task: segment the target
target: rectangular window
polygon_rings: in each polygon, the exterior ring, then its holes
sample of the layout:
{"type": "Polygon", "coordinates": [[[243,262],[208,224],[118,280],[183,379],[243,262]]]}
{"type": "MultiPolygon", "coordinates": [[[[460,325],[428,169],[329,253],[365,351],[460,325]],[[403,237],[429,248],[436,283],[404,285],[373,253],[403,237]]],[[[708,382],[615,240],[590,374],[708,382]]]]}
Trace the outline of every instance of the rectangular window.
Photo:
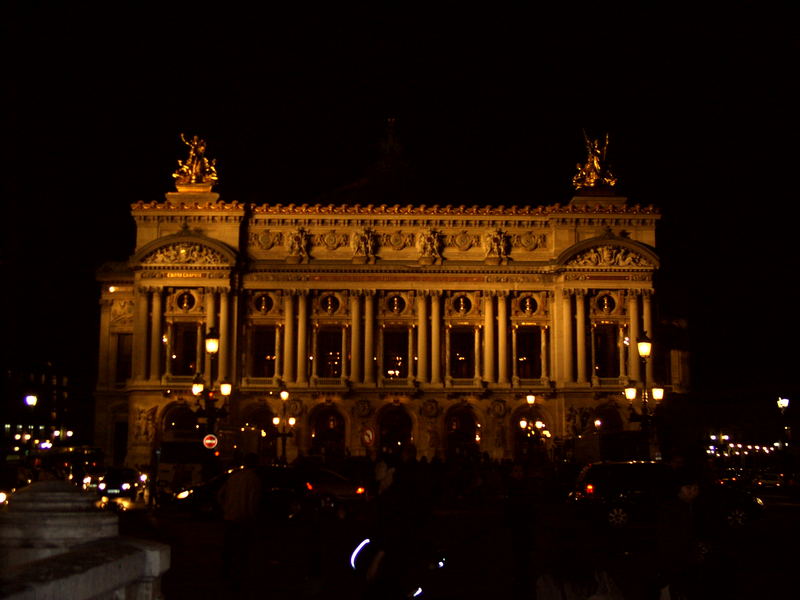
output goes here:
{"type": "Polygon", "coordinates": [[[252,329],[252,352],[250,358],[250,373],[252,377],[261,378],[270,378],[275,376],[276,362],[276,331],[274,326],[259,326],[252,329]]]}
{"type": "Polygon", "coordinates": [[[115,374],[115,383],[122,384],[132,377],[132,345],[133,335],[130,333],[118,333],[117,340],[115,374]]]}
{"type": "Polygon", "coordinates": [[[383,361],[384,377],[391,379],[394,378],[408,378],[408,329],[385,329],[383,336],[383,361]]]}
{"type": "Polygon", "coordinates": [[[615,324],[605,324],[601,323],[594,326],[594,337],[595,359],[594,369],[596,377],[617,377],[620,375],[619,371],[620,363],[618,339],[618,326],[615,324]]]}
{"type": "Polygon", "coordinates": [[[451,377],[456,378],[472,378],[475,374],[474,369],[475,365],[474,344],[474,332],[473,328],[455,327],[450,330],[450,363],[451,377]]]}
{"type": "Polygon", "coordinates": [[[194,375],[197,371],[197,359],[198,327],[196,323],[175,323],[173,326],[173,336],[171,362],[171,372],[173,375],[184,376],[194,375]]]}
{"type": "Polygon", "coordinates": [[[526,379],[536,379],[542,377],[541,344],[542,328],[534,326],[524,326],[517,329],[517,373],[519,378],[526,379]]]}
{"type": "Polygon", "coordinates": [[[320,329],[318,333],[318,357],[319,363],[317,366],[318,372],[318,376],[325,378],[342,377],[342,331],[339,329],[320,329]]]}

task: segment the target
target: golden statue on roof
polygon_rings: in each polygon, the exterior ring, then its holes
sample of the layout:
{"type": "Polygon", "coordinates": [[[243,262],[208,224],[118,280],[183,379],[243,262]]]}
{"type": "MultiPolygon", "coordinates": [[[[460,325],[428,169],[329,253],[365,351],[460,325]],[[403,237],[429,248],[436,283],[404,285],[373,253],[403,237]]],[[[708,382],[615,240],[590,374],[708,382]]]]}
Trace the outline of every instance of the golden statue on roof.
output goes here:
{"type": "Polygon", "coordinates": [[[189,141],[182,132],[179,138],[189,147],[189,154],[185,161],[178,160],[178,168],[173,174],[178,191],[210,192],[212,186],[217,183],[218,179],[216,168],[216,159],[210,161],[205,157],[206,141],[195,135],[189,141]]]}
{"type": "Polygon", "coordinates": [[[603,144],[599,139],[590,139],[584,130],[584,137],[588,156],[584,164],[577,163],[578,173],[571,179],[576,190],[587,188],[595,189],[604,187],[609,188],[615,186],[617,180],[606,162],[606,157],[610,135],[606,134],[603,144]]]}

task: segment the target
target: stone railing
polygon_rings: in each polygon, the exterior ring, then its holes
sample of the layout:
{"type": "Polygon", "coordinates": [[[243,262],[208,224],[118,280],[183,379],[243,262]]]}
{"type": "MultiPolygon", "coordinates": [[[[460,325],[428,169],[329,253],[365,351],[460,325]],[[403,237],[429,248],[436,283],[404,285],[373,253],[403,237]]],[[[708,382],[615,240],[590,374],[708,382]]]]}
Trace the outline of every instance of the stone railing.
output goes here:
{"type": "Polygon", "coordinates": [[[155,542],[118,536],[118,517],[94,508],[94,498],[69,483],[60,481],[45,481],[32,484],[12,496],[6,511],[0,514],[0,598],[19,600],[35,599],[154,600],[161,598],[160,585],[161,576],[169,568],[170,550],[168,546],[155,542]]]}

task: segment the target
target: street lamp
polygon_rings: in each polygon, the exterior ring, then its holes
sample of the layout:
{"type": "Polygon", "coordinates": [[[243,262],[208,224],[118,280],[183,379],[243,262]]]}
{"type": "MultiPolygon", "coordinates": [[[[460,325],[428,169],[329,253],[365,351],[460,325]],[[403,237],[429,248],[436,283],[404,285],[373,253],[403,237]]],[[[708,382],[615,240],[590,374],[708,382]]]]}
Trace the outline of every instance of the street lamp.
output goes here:
{"type": "Polygon", "coordinates": [[[226,405],[232,392],[232,385],[225,381],[219,383],[219,392],[226,403],[218,407],[214,383],[213,362],[219,350],[220,344],[219,334],[216,327],[212,327],[206,332],[204,343],[205,349],[212,359],[211,368],[209,374],[209,386],[206,388],[204,375],[199,372],[195,375],[191,390],[197,401],[195,412],[206,419],[209,433],[214,433],[216,421],[227,416],[228,412],[226,405]]]}
{"type": "Polygon", "coordinates": [[[624,393],[626,398],[629,402],[629,407],[631,414],[631,420],[637,420],[641,422],[641,428],[645,435],[647,446],[647,452],[648,458],[652,458],[651,419],[651,414],[653,410],[649,405],[649,401],[652,396],[653,401],[660,402],[664,396],[664,389],[660,387],[649,388],[647,372],[647,363],[652,353],[652,342],[648,337],[645,331],[637,341],[637,350],[642,363],[643,375],[643,382],[641,393],[641,414],[636,413],[633,403],[637,395],[637,387],[629,387],[625,388],[624,393]]]}
{"type": "Polygon", "coordinates": [[[30,394],[25,396],[24,400],[26,405],[31,407],[35,407],[38,401],[38,397],[36,395],[30,394]]]}
{"type": "MultiPolygon", "coordinates": [[[[777,401],[777,405],[781,412],[781,417],[782,422],[785,416],[785,412],[788,407],[790,402],[788,398],[779,397],[777,401]]],[[[784,447],[788,445],[788,443],[790,436],[790,427],[783,422],[781,424],[783,432],[782,441],[784,447]]]]}
{"type": "Polygon", "coordinates": [[[281,390],[280,397],[282,405],[281,416],[274,416],[273,423],[278,429],[276,436],[281,439],[281,456],[280,460],[282,464],[286,464],[286,439],[293,436],[293,430],[296,423],[295,417],[287,417],[287,406],[290,393],[286,390],[281,390]]]}

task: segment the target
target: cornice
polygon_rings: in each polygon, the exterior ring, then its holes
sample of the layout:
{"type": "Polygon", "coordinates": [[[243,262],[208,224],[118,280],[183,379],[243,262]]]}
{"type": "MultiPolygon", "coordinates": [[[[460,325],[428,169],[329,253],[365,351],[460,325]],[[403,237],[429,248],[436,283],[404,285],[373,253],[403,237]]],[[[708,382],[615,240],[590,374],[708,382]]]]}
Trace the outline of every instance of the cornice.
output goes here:
{"type": "Polygon", "coordinates": [[[427,216],[532,216],[610,214],[639,215],[660,216],[659,210],[652,206],[628,205],[615,206],[598,204],[594,205],[565,205],[509,207],[501,206],[458,206],[448,205],[444,206],[410,205],[352,205],[292,204],[284,205],[280,204],[251,205],[253,214],[287,215],[390,215],[427,216]]]}

